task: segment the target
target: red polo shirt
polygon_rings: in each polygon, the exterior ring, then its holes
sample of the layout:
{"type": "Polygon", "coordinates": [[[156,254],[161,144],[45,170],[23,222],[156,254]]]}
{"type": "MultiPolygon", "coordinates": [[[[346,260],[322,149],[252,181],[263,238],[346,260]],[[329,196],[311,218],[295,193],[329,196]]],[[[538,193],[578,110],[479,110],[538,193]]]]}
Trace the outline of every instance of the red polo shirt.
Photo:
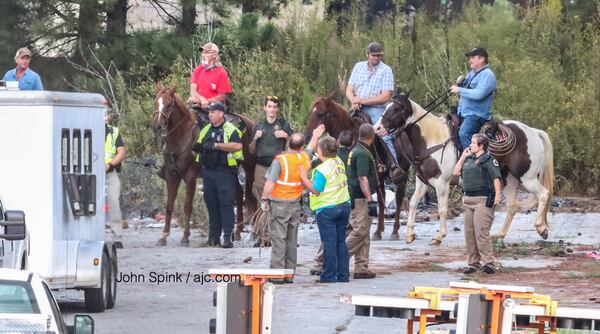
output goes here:
{"type": "Polygon", "coordinates": [[[202,96],[209,99],[221,94],[231,93],[231,88],[227,72],[221,65],[207,70],[204,65],[200,65],[193,70],[190,82],[197,85],[197,92],[202,96]]]}

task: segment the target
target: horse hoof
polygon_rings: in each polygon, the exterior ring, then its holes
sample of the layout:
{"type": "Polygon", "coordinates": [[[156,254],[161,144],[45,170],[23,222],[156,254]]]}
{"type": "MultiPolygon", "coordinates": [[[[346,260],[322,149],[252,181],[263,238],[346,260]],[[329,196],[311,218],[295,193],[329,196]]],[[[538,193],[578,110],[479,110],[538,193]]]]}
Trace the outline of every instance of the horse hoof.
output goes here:
{"type": "Polygon", "coordinates": [[[547,240],[548,236],[549,236],[549,232],[547,228],[544,228],[543,231],[539,232],[538,230],[539,235],[543,238],[541,239],[547,240]]]}
{"type": "Polygon", "coordinates": [[[189,239],[181,239],[180,244],[180,246],[185,247],[189,247],[190,244],[189,239]]]}
{"type": "Polygon", "coordinates": [[[441,245],[441,240],[436,239],[432,239],[429,244],[431,245],[429,246],[437,246],[441,245]]]}
{"type": "Polygon", "coordinates": [[[381,233],[376,232],[374,233],[373,234],[371,240],[375,241],[379,241],[383,239],[382,238],[381,233]]]}
{"type": "Polygon", "coordinates": [[[415,240],[416,236],[415,234],[410,234],[406,236],[406,243],[408,244],[412,243],[415,240]]]}
{"type": "Polygon", "coordinates": [[[390,237],[390,240],[399,240],[399,234],[397,233],[392,233],[390,237]]]}
{"type": "Polygon", "coordinates": [[[157,242],[157,246],[166,246],[167,244],[166,238],[160,238],[157,242]]]}

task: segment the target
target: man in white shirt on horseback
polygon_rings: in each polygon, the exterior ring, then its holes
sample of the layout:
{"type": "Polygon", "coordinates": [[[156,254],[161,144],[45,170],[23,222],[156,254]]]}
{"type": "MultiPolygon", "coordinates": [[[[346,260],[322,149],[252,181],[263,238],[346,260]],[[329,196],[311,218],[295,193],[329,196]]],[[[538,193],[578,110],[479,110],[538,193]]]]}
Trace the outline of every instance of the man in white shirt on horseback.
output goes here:
{"type": "MultiPolygon", "coordinates": [[[[374,124],[380,119],[385,109],[385,105],[391,97],[394,87],[394,79],[392,69],[382,61],[384,53],[383,48],[378,42],[372,42],[367,47],[367,60],[359,62],[353,68],[346,90],[346,96],[350,102],[352,109],[362,112],[371,118],[371,123],[374,124]]],[[[393,137],[387,134],[383,139],[390,153],[397,162],[396,153],[393,144],[393,137]]]]}

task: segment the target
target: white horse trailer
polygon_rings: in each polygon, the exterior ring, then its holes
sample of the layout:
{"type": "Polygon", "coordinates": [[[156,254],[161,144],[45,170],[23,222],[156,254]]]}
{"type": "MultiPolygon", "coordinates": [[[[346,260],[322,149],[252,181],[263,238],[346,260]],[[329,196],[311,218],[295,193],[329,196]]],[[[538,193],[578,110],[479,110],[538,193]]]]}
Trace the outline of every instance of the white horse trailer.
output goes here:
{"type": "Polygon", "coordinates": [[[84,290],[86,306],[91,312],[101,312],[114,306],[116,299],[116,284],[117,262],[116,249],[111,242],[105,242],[105,214],[103,209],[105,200],[105,187],[104,141],[105,135],[104,115],[106,110],[105,99],[97,94],[38,91],[0,91],[0,197],[8,207],[24,211],[30,240],[30,251],[27,261],[28,269],[41,275],[54,290],[71,289],[84,290]]]}

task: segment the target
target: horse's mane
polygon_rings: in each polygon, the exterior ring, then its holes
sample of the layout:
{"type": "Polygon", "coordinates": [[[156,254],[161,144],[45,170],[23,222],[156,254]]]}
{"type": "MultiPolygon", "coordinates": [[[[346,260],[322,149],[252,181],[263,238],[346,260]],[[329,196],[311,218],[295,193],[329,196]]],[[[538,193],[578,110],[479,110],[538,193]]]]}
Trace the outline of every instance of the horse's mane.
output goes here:
{"type": "MultiPolygon", "coordinates": [[[[405,97],[409,102],[411,106],[412,110],[412,118],[415,120],[426,114],[428,112],[423,107],[411,99],[405,96],[405,97]]],[[[430,113],[427,115],[437,119],[438,117],[433,114],[430,113]]],[[[441,120],[444,117],[440,117],[441,120]]]]}
{"type": "Polygon", "coordinates": [[[197,118],[194,112],[188,112],[188,108],[181,97],[176,93],[174,93],[175,103],[178,109],[179,109],[184,112],[184,113],[191,121],[196,122],[197,118]]]}

